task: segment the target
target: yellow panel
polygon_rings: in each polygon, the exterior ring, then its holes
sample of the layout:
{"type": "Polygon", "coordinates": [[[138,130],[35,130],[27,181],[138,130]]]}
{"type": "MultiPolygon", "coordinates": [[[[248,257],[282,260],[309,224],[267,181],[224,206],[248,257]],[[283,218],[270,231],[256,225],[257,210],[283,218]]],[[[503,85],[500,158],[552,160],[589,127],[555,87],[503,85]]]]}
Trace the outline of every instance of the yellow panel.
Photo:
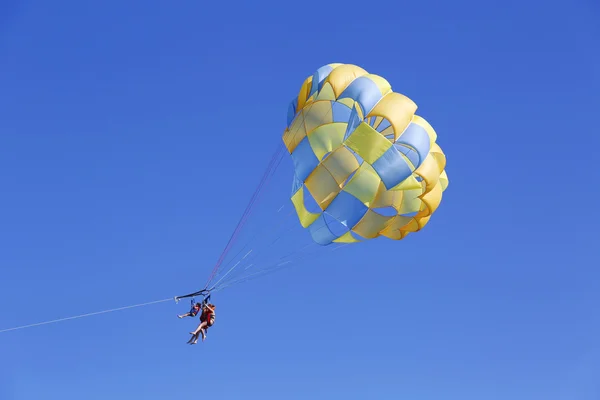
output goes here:
{"type": "Polygon", "coordinates": [[[309,109],[305,111],[305,122],[306,132],[309,133],[317,127],[321,125],[327,124],[333,122],[333,117],[332,112],[331,101],[319,101],[312,103],[309,109]]]}
{"type": "Polygon", "coordinates": [[[404,131],[411,121],[417,107],[415,103],[407,97],[395,92],[390,92],[379,101],[367,116],[367,117],[376,116],[381,116],[387,119],[393,127],[395,135],[394,141],[404,131]]]}
{"type": "Polygon", "coordinates": [[[284,144],[288,150],[289,153],[291,154],[291,152],[293,151],[289,150],[292,139],[292,136],[288,128],[286,128],[283,133],[282,137],[284,144]]]}
{"type": "Polygon", "coordinates": [[[389,239],[396,240],[401,240],[402,238],[402,232],[399,230],[392,230],[392,229],[388,227],[387,229],[381,232],[381,236],[383,236],[389,239]]]}
{"type": "Polygon", "coordinates": [[[429,216],[434,213],[439,206],[441,202],[442,196],[442,189],[440,184],[438,183],[427,193],[421,196],[421,199],[425,207],[415,216],[418,218],[425,217],[429,216]]]}
{"type": "Polygon", "coordinates": [[[432,154],[436,160],[438,165],[439,170],[440,172],[444,170],[446,165],[446,159],[445,155],[440,147],[435,143],[434,143],[430,150],[430,154],[432,154]]]}
{"type": "Polygon", "coordinates": [[[438,169],[438,165],[434,157],[429,153],[423,162],[415,172],[415,174],[421,176],[427,187],[431,188],[436,185],[439,179],[440,174],[438,169]]]}
{"type": "Polygon", "coordinates": [[[347,123],[330,123],[332,124],[323,125],[318,127],[308,134],[308,139],[312,149],[319,160],[322,160],[325,155],[326,154],[337,148],[342,144],[344,135],[347,127],[347,123]]]}
{"type": "Polygon", "coordinates": [[[305,208],[304,204],[303,191],[302,187],[290,198],[294,206],[300,221],[301,225],[305,228],[312,224],[319,216],[321,214],[315,214],[310,212],[305,208]]]}
{"type": "Polygon", "coordinates": [[[384,78],[380,76],[373,74],[368,74],[364,77],[367,77],[377,85],[383,97],[391,91],[391,86],[389,82],[384,78]]]}
{"type": "Polygon", "coordinates": [[[415,218],[416,223],[418,224],[419,230],[424,228],[423,227],[429,222],[430,218],[430,216],[426,216],[428,217],[415,218]]]}
{"type": "Polygon", "coordinates": [[[354,238],[350,232],[348,232],[346,233],[340,237],[334,240],[333,241],[333,242],[338,243],[355,243],[360,242],[360,241],[354,238]]]}
{"type": "Polygon", "coordinates": [[[329,83],[325,83],[319,92],[318,97],[317,95],[317,100],[329,100],[334,101],[335,99],[335,95],[331,86],[329,83]]]}
{"type": "Polygon", "coordinates": [[[326,79],[331,85],[337,98],[347,87],[352,81],[361,76],[367,75],[367,71],[355,65],[347,64],[339,66],[332,71],[326,79]]]}
{"type": "Polygon", "coordinates": [[[307,99],[310,92],[313,77],[311,76],[306,79],[301,87],[299,94],[297,98],[297,110],[298,110],[302,109],[305,105],[307,99]]]}
{"type": "Polygon", "coordinates": [[[295,119],[289,129],[285,131],[283,136],[283,140],[288,151],[291,154],[300,142],[306,135],[304,120],[304,115],[302,111],[295,119]]]}
{"type": "Polygon", "coordinates": [[[395,216],[385,229],[381,231],[381,235],[391,239],[398,240],[402,239],[402,238],[407,235],[403,232],[401,230],[413,221],[412,217],[395,216]]]}
{"type": "Polygon", "coordinates": [[[437,134],[431,125],[423,118],[417,115],[414,115],[413,118],[412,122],[420,126],[426,130],[429,136],[430,140],[430,146],[437,141],[437,134]]]}
{"type": "Polygon", "coordinates": [[[390,191],[398,191],[411,190],[418,189],[422,188],[422,183],[418,182],[415,176],[411,175],[403,181],[394,187],[391,188],[390,191]]]}
{"type": "Polygon", "coordinates": [[[404,191],[388,191],[383,183],[381,183],[376,196],[371,207],[372,208],[376,208],[393,207],[398,211],[401,207],[402,201],[404,195],[404,191]]]}
{"type": "MultiPolygon", "coordinates": [[[[357,158],[344,146],[338,148],[328,156],[321,164],[326,168],[336,181],[339,187],[341,187],[348,177],[360,167],[357,158]]],[[[342,139],[343,137],[343,131],[342,133],[342,139]]]]}
{"type": "Polygon", "coordinates": [[[366,238],[371,239],[378,237],[380,231],[384,230],[386,226],[387,226],[395,216],[389,217],[382,216],[369,209],[365,215],[353,229],[354,232],[361,236],[366,238]]]}
{"type": "Polygon", "coordinates": [[[399,210],[399,214],[404,214],[416,212],[420,211],[422,203],[421,199],[418,196],[422,195],[422,190],[409,190],[402,192],[404,193],[403,200],[401,206],[399,210]]]}
{"type": "Polygon", "coordinates": [[[349,108],[352,109],[354,106],[355,101],[353,99],[349,98],[345,98],[336,100],[338,102],[345,105],[349,108]]]}
{"type": "Polygon", "coordinates": [[[366,163],[363,163],[355,174],[344,188],[345,191],[351,194],[363,202],[365,205],[370,206],[378,193],[381,181],[378,175],[370,165],[366,163]]]}
{"type": "Polygon", "coordinates": [[[427,192],[428,193],[423,193],[423,195],[419,196],[420,201],[421,199],[421,204],[419,210],[419,211],[415,217],[419,216],[421,214],[419,213],[428,212],[428,208],[426,203],[423,200],[423,196],[429,193],[427,192]]]}
{"type": "Polygon", "coordinates": [[[442,171],[441,175],[440,173],[439,181],[441,185],[442,191],[445,191],[448,186],[449,182],[447,175],[445,171],[442,171]]]}
{"type": "Polygon", "coordinates": [[[379,133],[363,121],[346,140],[345,144],[357,153],[368,163],[372,164],[388,150],[393,144],[379,133]]]}
{"type": "Polygon", "coordinates": [[[306,180],[305,185],[316,201],[323,210],[328,207],[331,202],[335,197],[339,193],[340,189],[336,181],[326,168],[320,163],[313,171],[306,180]]]}
{"type": "Polygon", "coordinates": [[[419,230],[420,230],[421,227],[418,222],[415,218],[411,218],[410,222],[401,228],[401,231],[406,232],[415,232],[419,230]]]}

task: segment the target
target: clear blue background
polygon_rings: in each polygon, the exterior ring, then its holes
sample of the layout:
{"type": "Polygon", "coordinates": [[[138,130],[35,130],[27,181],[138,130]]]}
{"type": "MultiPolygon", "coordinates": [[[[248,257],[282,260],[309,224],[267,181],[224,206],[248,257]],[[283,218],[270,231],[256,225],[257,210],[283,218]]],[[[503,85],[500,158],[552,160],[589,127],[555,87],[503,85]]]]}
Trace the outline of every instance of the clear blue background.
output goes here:
{"type": "MultiPolygon", "coordinates": [[[[202,286],[242,212],[284,128],[288,105],[304,79],[320,66],[332,62],[354,63],[389,79],[394,89],[411,97],[435,128],[448,159],[449,189],[427,229],[400,243],[383,240],[340,250],[333,258],[314,261],[226,291],[217,297],[218,321],[204,344],[193,347],[184,344],[194,321],[174,318],[187,306],[169,303],[0,334],[0,399],[173,399],[177,398],[260,399],[563,400],[600,398],[600,273],[598,269],[598,127],[600,79],[600,8],[595,1],[473,1],[269,2],[145,1],[63,2],[2,0],[0,8],[0,329],[173,296],[202,286]]],[[[275,183],[290,188],[288,177],[275,183]]]]}

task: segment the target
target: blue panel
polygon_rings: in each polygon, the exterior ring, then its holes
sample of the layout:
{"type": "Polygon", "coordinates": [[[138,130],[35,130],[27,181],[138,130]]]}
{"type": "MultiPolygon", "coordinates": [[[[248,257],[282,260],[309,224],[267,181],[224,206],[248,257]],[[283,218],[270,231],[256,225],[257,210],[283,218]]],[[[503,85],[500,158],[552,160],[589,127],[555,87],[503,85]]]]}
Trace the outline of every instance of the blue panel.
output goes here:
{"type": "Polygon", "coordinates": [[[377,128],[376,130],[379,132],[381,132],[391,126],[391,124],[388,120],[384,118],[380,124],[377,128]]]}
{"type": "Polygon", "coordinates": [[[358,126],[362,122],[357,112],[355,107],[353,107],[349,118],[347,128],[344,137],[344,141],[351,135],[358,126]]]}
{"type": "Polygon", "coordinates": [[[313,76],[309,97],[313,95],[316,91],[321,89],[324,81],[333,69],[330,65],[326,65],[321,67],[317,70],[313,76]]]}
{"type": "Polygon", "coordinates": [[[287,126],[289,127],[294,119],[296,115],[297,101],[298,101],[297,96],[289,105],[288,109],[287,122],[287,126]]]}
{"type": "Polygon", "coordinates": [[[324,212],[323,216],[326,223],[328,227],[331,232],[336,238],[336,239],[342,236],[349,231],[349,228],[345,225],[328,214],[324,212]]]}
{"type": "Polygon", "coordinates": [[[361,201],[349,193],[342,191],[336,197],[326,209],[325,212],[345,225],[350,228],[354,227],[362,218],[368,209],[361,201]]]}
{"type": "Polygon", "coordinates": [[[396,143],[401,144],[405,144],[411,147],[418,153],[419,159],[417,163],[415,163],[415,167],[418,167],[424,160],[430,150],[430,141],[429,136],[424,128],[417,124],[411,123],[407,128],[400,136],[396,142],[396,143]]]}
{"type": "Polygon", "coordinates": [[[389,206],[387,207],[376,208],[370,209],[374,212],[380,215],[387,217],[391,217],[395,216],[399,213],[398,212],[394,207],[389,206]]]}
{"type": "Polygon", "coordinates": [[[409,151],[410,153],[410,148],[406,147],[405,146],[394,143],[394,148],[395,146],[397,150],[405,155],[408,155],[409,151]]]}
{"type": "Polygon", "coordinates": [[[420,164],[421,160],[418,154],[411,148],[404,145],[397,144],[397,141],[394,145],[398,151],[404,154],[411,162],[415,167],[416,169],[420,164]]]}
{"type": "Polygon", "coordinates": [[[294,163],[296,176],[303,182],[317,166],[319,162],[311,147],[307,137],[305,137],[298,145],[294,151],[292,152],[291,157],[294,163]]]}
{"type": "Polygon", "coordinates": [[[333,122],[340,122],[347,123],[350,119],[351,114],[353,110],[347,106],[343,104],[338,102],[332,101],[332,108],[333,122]]]}
{"type": "Polygon", "coordinates": [[[358,102],[361,106],[365,115],[369,113],[372,109],[383,96],[377,84],[367,77],[359,77],[352,82],[342,93],[338,98],[351,98],[358,102]]]}
{"type": "Polygon", "coordinates": [[[294,174],[293,180],[292,183],[292,187],[291,194],[293,195],[303,184],[303,182],[297,178],[298,177],[294,174]]]}
{"type": "Polygon", "coordinates": [[[322,213],[322,210],[308,189],[304,184],[303,186],[303,200],[304,206],[306,210],[312,213],[318,214],[322,213]]]}
{"type": "Polygon", "coordinates": [[[390,189],[400,183],[411,175],[412,171],[406,161],[402,157],[402,156],[398,151],[395,146],[392,146],[376,161],[371,165],[380,177],[386,188],[386,189],[390,189]]]}
{"type": "Polygon", "coordinates": [[[308,227],[308,229],[312,238],[316,243],[323,245],[327,245],[336,239],[335,235],[330,231],[324,219],[323,214],[308,227]]]}

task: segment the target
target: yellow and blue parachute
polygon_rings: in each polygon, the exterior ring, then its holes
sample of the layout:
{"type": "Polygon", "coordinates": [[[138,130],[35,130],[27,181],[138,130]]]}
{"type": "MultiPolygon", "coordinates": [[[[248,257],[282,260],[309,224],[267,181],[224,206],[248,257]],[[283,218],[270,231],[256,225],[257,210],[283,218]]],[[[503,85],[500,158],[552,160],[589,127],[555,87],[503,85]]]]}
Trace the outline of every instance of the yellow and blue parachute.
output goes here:
{"type": "Polygon", "coordinates": [[[330,64],[320,68],[304,81],[297,96],[289,106],[287,125],[277,148],[205,286],[208,292],[234,285],[286,267],[347,245],[380,237],[400,240],[424,227],[441,203],[442,195],[448,186],[445,155],[438,144],[436,131],[425,119],[415,114],[417,106],[411,99],[392,90],[390,83],[381,76],[370,74],[359,66],[347,64],[330,64]],[[268,184],[282,181],[274,178],[282,160],[290,156],[292,171],[285,171],[285,179],[292,177],[291,204],[289,189],[275,184],[269,191],[274,197],[264,196],[268,184]],[[252,230],[250,222],[253,217],[256,224],[252,230]]]}
{"type": "Polygon", "coordinates": [[[425,119],[416,115],[417,105],[406,96],[392,91],[391,86],[384,78],[367,72],[359,66],[347,64],[330,64],[320,68],[303,82],[298,95],[289,106],[287,126],[283,134],[283,141],[293,161],[295,171],[291,199],[301,225],[309,231],[314,242],[322,245],[359,242],[383,236],[397,241],[424,227],[440,204],[443,191],[448,187],[448,178],[445,171],[446,157],[436,142],[437,133],[425,119]]]}

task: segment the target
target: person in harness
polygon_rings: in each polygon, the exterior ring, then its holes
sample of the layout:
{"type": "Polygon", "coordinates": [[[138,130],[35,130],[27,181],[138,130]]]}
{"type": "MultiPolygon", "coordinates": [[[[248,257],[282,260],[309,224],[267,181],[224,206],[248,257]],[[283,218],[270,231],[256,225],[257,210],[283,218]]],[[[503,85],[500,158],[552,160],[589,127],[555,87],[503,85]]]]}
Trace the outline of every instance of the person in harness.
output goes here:
{"type": "Polygon", "coordinates": [[[178,318],[193,317],[194,317],[200,312],[201,308],[201,304],[195,302],[194,298],[192,298],[191,301],[191,307],[189,312],[184,314],[178,315],[178,318]]]}
{"type": "Polygon", "coordinates": [[[190,339],[187,343],[190,344],[197,344],[200,334],[203,342],[206,338],[206,333],[207,329],[213,325],[215,321],[215,314],[216,306],[211,303],[205,303],[202,308],[202,312],[200,316],[200,323],[195,331],[189,333],[192,335],[190,339]]]}

